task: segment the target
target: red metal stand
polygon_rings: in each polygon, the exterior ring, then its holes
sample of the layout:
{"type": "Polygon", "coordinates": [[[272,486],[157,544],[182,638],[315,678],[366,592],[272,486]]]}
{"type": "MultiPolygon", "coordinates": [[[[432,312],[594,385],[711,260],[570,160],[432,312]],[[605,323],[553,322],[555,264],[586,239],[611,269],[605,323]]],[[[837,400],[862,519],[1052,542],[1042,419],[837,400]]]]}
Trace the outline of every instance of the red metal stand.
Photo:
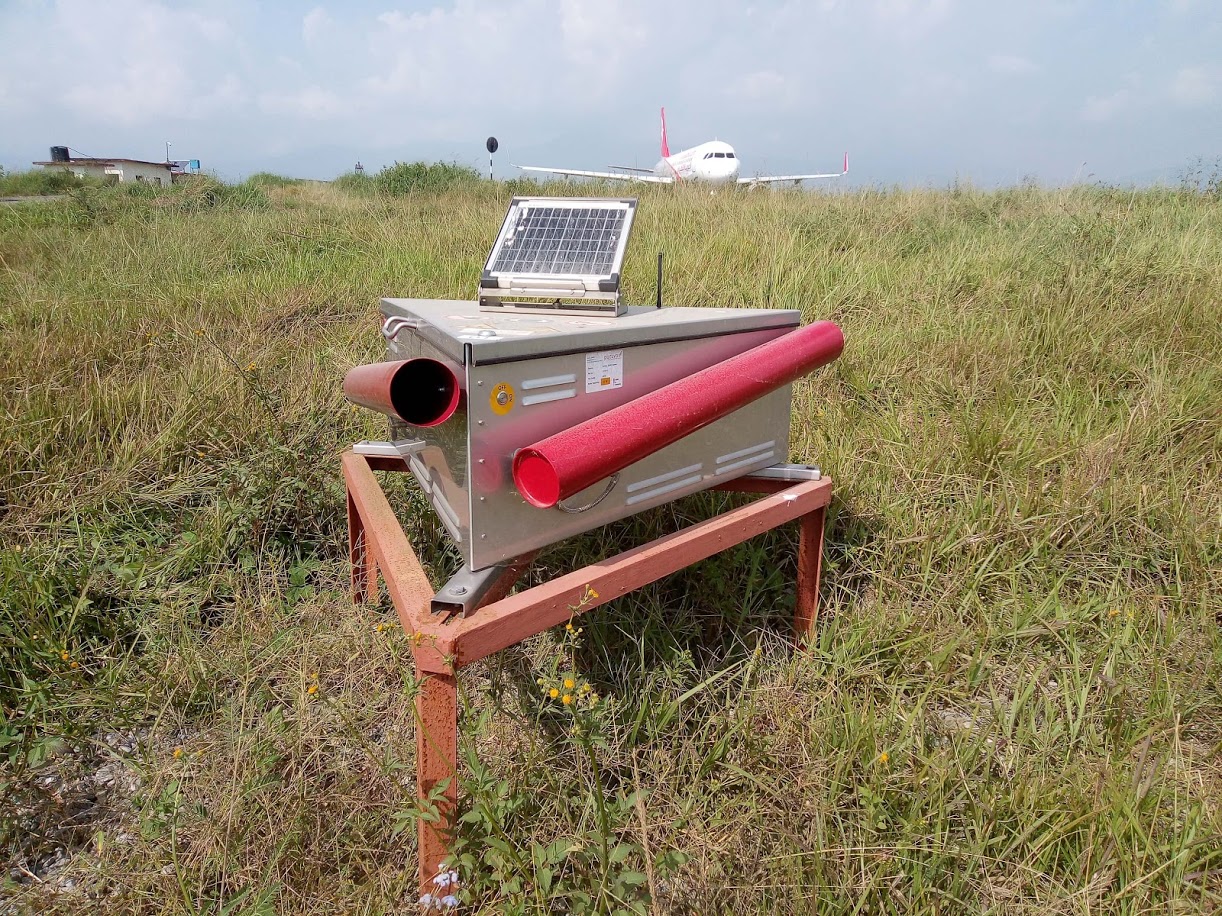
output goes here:
{"type": "Polygon", "coordinates": [[[767,494],[761,499],[506,598],[530,560],[528,556],[506,571],[474,613],[464,617],[444,617],[430,612],[433,589],[375,476],[373,470],[404,472],[408,467],[400,459],[365,456],[349,451],[341,457],[347,492],[353,599],[357,602],[377,600],[379,572],[404,628],[412,639],[420,689],[416,698],[417,742],[417,785],[420,798],[435,797],[439,816],[435,822],[422,820],[418,826],[420,891],[430,891],[438,864],[446,858],[457,797],[457,670],[613,599],[796,518],[800,525],[794,626],[798,646],[807,643],[816,626],[825,512],[833,491],[831,479],[791,482],[745,476],[718,488],[767,494]]]}

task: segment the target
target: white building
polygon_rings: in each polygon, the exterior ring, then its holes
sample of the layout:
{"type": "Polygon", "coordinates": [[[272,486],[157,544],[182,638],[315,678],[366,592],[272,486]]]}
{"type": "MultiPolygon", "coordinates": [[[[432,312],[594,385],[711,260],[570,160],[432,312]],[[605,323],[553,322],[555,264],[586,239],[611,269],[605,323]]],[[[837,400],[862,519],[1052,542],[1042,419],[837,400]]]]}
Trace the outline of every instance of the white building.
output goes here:
{"type": "Polygon", "coordinates": [[[147,182],[155,185],[168,186],[172,183],[174,171],[181,171],[175,162],[154,162],[128,159],[70,158],[62,161],[39,161],[31,164],[50,169],[57,169],[74,173],[77,177],[116,178],[120,182],[147,182]]]}

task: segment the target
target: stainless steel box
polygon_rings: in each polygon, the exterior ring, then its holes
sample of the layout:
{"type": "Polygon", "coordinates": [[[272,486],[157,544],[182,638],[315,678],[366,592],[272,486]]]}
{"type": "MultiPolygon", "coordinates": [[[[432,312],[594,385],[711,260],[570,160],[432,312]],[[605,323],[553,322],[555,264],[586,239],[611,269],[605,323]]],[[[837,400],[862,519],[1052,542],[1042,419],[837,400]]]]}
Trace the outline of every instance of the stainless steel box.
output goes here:
{"type": "Polygon", "coordinates": [[[619,318],[488,313],[472,301],[384,299],[381,306],[389,360],[429,357],[452,364],[466,392],[459,408],[446,422],[426,429],[397,424],[391,437],[422,439],[424,446],[409,457],[409,465],[472,571],[492,566],[567,537],[787,459],[792,388],[789,384],[627,467],[618,476],[596,484],[549,510],[532,507],[515,491],[511,467],[513,455],[520,448],[797,328],[801,314],[793,310],[629,307],[619,318]]]}

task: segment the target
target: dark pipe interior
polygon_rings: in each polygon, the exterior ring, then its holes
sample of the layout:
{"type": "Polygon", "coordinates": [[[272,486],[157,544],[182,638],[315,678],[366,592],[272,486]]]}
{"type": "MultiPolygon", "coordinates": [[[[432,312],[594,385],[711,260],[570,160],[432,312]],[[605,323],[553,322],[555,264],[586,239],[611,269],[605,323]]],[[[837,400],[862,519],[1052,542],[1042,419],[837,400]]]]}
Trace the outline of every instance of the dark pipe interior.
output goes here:
{"type": "Polygon", "coordinates": [[[393,376],[390,391],[391,402],[397,414],[407,423],[418,426],[434,426],[449,418],[457,407],[459,395],[459,383],[453,371],[441,361],[425,358],[408,360],[393,376]]]}

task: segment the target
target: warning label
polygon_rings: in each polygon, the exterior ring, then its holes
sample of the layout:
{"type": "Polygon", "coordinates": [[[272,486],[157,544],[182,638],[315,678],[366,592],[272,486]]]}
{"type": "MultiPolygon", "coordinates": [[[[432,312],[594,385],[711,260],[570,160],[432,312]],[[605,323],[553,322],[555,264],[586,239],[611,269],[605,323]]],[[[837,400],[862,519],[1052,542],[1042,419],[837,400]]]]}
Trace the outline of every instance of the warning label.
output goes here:
{"type": "Polygon", "coordinates": [[[621,388],[623,384],[623,349],[618,350],[594,352],[586,354],[585,371],[585,393],[621,388]]]}

